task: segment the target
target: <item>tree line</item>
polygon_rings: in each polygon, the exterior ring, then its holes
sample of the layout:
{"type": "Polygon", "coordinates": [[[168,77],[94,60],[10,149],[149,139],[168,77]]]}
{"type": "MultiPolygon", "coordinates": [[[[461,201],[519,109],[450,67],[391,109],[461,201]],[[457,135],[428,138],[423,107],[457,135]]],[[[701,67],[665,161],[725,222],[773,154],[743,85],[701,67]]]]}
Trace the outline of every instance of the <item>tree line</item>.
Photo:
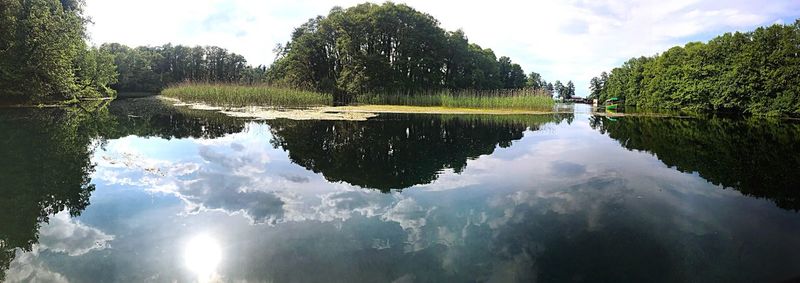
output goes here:
{"type": "Polygon", "coordinates": [[[116,92],[158,92],[170,84],[185,82],[202,82],[236,84],[252,84],[263,83],[314,90],[327,93],[350,95],[365,93],[409,94],[447,89],[456,90],[486,90],[530,88],[544,90],[569,99],[574,93],[574,84],[548,83],[536,71],[528,74],[508,57],[497,57],[494,52],[469,41],[463,31],[446,32],[433,17],[405,5],[388,2],[381,5],[366,3],[346,9],[335,7],[327,17],[319,16],[294,30],[291,41],[277,49],[278,57],[271,67],[248,65],[244,57],[216,46],[196,47],[173,45],[130,47],[116,43],[107,43],[95,48],[86,44],[86,26],[90,21],[84,13],[85,0],[3,0],[0,10],[0,99],[38,102],[71,100],[95,97],[113,97],[116,92]]]}
{"type": "Polygon", "coordinates": [[[114,59],[114,64],[118,73],[118,81],[110,86],[114,89],[123,92],[158,92],[168,85],[183,82],[205,82],[239,84],[251,84],[264,82],[266,66],[251,67],[242,55],[229,52],[224,48],[213,46],[204,47],[200,46],[191,47],[180,45],[174,46],[170,44],[155,47],[143,46],[133,48],[117,43],[111,43],[100,46],[100,50],[111,55],[114,59]]]}
{"type": "Polygon", "coordinates": [[[126,92],[157,92],[169,84],[187,81],[251,84],[264,81],[266,66],[250,67],[242,56],[214,46],[202,47],[173,46],[169,44],[156,47],[141,47],[131,48],[117,43],[105,44],[99,47],[91,47],[86,44],[86,26],[90,21],[84,14],[85,0],[3,0],[0,4],[0,98],[9,101],[58,101],[115,95],[115,91],[126,92]]]}
{"type": "Polygon", "coordinates": [[[800,19],[789,25],[778,24],[767,27],[761,27],[751,32],[726,33],[713,39],[706,43],[698,42],[689,43],[682,47],[674,47],[663,53],[650,57],[632,58],[619,67],[592,79],[590,83],[591,97],[603,100],[613,97],[621,98],[626,105],[647,108],[669,108],[699,111],[727,111],[754,114],[783,114],[796,115],[800,114],[800,43],[800,19]]]}
{"type": "Polygon", "coordinates": [[[89,20],[83,13],[84,0],[1,0],[0,5],[0,96],[5,100],[37,100],[41,101],[62,100],[112,95],[114,91],[107,87],[116,80],[111,56],[86,44],[87,33],[85,27],[89,20]]]}
{"type": "Polygon", "coordinates": [[[349,95],[369,93],[399,93],[408,94],[441,89],[474,89],[478,90],[523,88],[528,87],[553,90],[553,86],[545,81],[536,73],[526,74],[519,64],[513,63],[509,57],[497,57],[494,52],[469,41],[463,31],[446,32],[432,16],[418,11],[406,5],[388,2],[380,5],[367,3],[345,9],[338,7],[333,8],[327,16],[317,16],[295,29],[289,42],[278,47],[278,58],[267,72],[267,82],[304,88],[342,95],[349,95]]]}

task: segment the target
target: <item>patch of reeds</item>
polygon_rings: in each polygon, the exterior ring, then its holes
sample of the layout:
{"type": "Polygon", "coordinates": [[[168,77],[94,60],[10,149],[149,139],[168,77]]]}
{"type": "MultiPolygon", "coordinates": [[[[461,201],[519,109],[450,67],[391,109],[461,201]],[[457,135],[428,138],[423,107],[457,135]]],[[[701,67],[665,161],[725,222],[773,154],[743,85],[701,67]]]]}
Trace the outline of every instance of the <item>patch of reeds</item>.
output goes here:
{"type": "Polygon", "coordinates": [[[389,105],[430,106],[435,106],[457,108],[498,109],[548,110],[552,109],[555,103],[549,93],[540,90],[526,89],[516,89],[512,90],[482,90],[442,91],[433,93],[413,94],[368,94],[357,97],[357,103],[362,104],[389,105]]]}
{"type": "MultiPolygon", "coordinates": [[[[367,94],[357,96],[354,102],[358,104],[424,106],[430,106],[454,108],[493,109],[546,110],[551,110],[555,102],[547,92],[541,90],[525,89],[516,89],[512,90],[473,90],[424,92],[415,94],[367,94]]],[[[253,106],[301,107],[308,106],[329,106],[334,104],[333,96],[329,94],[295,89],[261,85],[240,85],[197,83],[184,83],[169,87],[160,93],[165,96],[176,98],[186,102],[200,102],[213,105],[234,107],[253,106]]]]}
{"type": "Polygon", "coordinates": [[[286,88],[282,88],[263,85],[240,85],[197,83],[185,83],[172,86],[162,91],[161,94],[165,96],[179,99],[186,102],[199,102],[219,106],[229,106],[233,107],[254,106],[297,107],[312,106],[328,106],[333,105],[333,96],[329,94],[286,88]]]}

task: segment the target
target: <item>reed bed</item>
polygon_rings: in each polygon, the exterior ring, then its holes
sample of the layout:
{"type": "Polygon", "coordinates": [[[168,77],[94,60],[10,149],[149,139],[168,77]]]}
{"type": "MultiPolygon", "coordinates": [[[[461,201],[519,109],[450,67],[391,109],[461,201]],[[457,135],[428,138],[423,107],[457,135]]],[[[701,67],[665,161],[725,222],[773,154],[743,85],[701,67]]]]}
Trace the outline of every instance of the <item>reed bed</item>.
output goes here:
{"type": "Polygon", "coordinates": [[[286,88],[282,88],[263,85],[241,86],[237,85],[217,84],[195,83],[184,83],[167,88],[161,92],[162,95],[179,99],[186,102],[200,102],[213,105],[234,107],[253,106],[299,107],[312,106],[328,106],[333,105],[333,96],[329,94],[286,88]]]}
{"type": "Polygon", "coordinates": [[[356,101],[360,104],[393,105],[426,106],[434,106],[456,108],[499,109],[549,110],[556,104],[549,94],[543,91],[528,89],[519,89],[517,90],[489,90],[485,91],[477,90],[453,91],[444,91],[433,93],[427,93],[410,95],[406,94],[371,94],[359,96],[356,101]]]}
{"type": "Polygon", "coordinates": [[[575,115],[571,113],[550,113],[548,114],[537,114],[533,115],[527,114],[499,115],[460,114],[450,115],[438,115],[442,121],[448,122],[451,121],[459,121],[487,125],[520,126],[535,129],[539,129],[543,125],[550,123],[558,124],[575,115]]]}
{"type": "MultiPolygon", "coordinates": [[[[475,90],[426,92],[414,94],[369,94],[357,96],[353,103],[365,105],[391,105],[428,106],[454,108],[492,109],[551,110],[555,102],[549,94],[541,90],[523,89],[514,90],[475,90]]],[[[200,102],[212,105],[233,107],[256,106],[296,107],[315,106],[329,106],[334,104],[333,95],[310,91],[261,85],[246,86],[222,84],[194,83],[185,83],[172,86],[162,91],[162,95],[179,99],[186,102],[200,102]]]]}

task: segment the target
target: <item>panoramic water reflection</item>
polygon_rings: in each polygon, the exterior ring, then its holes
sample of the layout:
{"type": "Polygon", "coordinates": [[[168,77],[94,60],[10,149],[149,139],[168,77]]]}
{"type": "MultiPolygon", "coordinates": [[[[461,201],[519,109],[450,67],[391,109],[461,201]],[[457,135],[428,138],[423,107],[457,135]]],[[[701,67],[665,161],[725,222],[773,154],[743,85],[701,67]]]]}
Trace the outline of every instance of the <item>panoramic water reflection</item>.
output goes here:
{"type": "Polygon", "coordinates": [[[798,124],[786,121],[620,117],[612,120],[579,108],[574,115],[500,116],[383,115],[368,121],[247,121],[207,112],[168,107],[151,100],[130,100],[92,111],[0,110],[3,139],[1,176],[0,239],[3,273],[6,281],[77,281],[81,282],[206,281],[350,282],[355,281],[630,281],[718,281],[741,282],[786,280],[800,276],[800,215],[797,210],[798,124]]]}

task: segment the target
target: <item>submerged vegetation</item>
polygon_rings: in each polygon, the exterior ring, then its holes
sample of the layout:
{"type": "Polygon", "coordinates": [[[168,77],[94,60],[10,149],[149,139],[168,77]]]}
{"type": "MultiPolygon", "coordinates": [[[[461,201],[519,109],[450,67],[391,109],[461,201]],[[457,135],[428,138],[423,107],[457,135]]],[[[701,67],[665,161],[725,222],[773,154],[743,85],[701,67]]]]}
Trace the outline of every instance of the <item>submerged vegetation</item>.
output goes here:
{"type": "Polygon", "coordinates": [[[591,96],[603,100],[613,97],[623,99],[625,104],[642,108],[665,108],[701,111],[730,111],[740,113],[777,115],[781,114],[800,115],[800,39],[800,20],[790,25],[777,24],[750,32],[727,33],[713,39],[707,43],[693,42],[681,47],[674,47],[659,55],[631,59],[609,73],[605,72],[591,81],[591,96]]]}
{"type": "Polygon", "coordinates": [[[186,83],[174,86],[162,91],[162,95],[169,97],[176,98],[186,102],[200,102],[220,106],[235,106],[233,107],[260,105],[265,106],[318,106],[333,105],[333,95],[295,89],[274,87],[263,85],[244,86],[221,84],[202,84],[186,83]]]}

